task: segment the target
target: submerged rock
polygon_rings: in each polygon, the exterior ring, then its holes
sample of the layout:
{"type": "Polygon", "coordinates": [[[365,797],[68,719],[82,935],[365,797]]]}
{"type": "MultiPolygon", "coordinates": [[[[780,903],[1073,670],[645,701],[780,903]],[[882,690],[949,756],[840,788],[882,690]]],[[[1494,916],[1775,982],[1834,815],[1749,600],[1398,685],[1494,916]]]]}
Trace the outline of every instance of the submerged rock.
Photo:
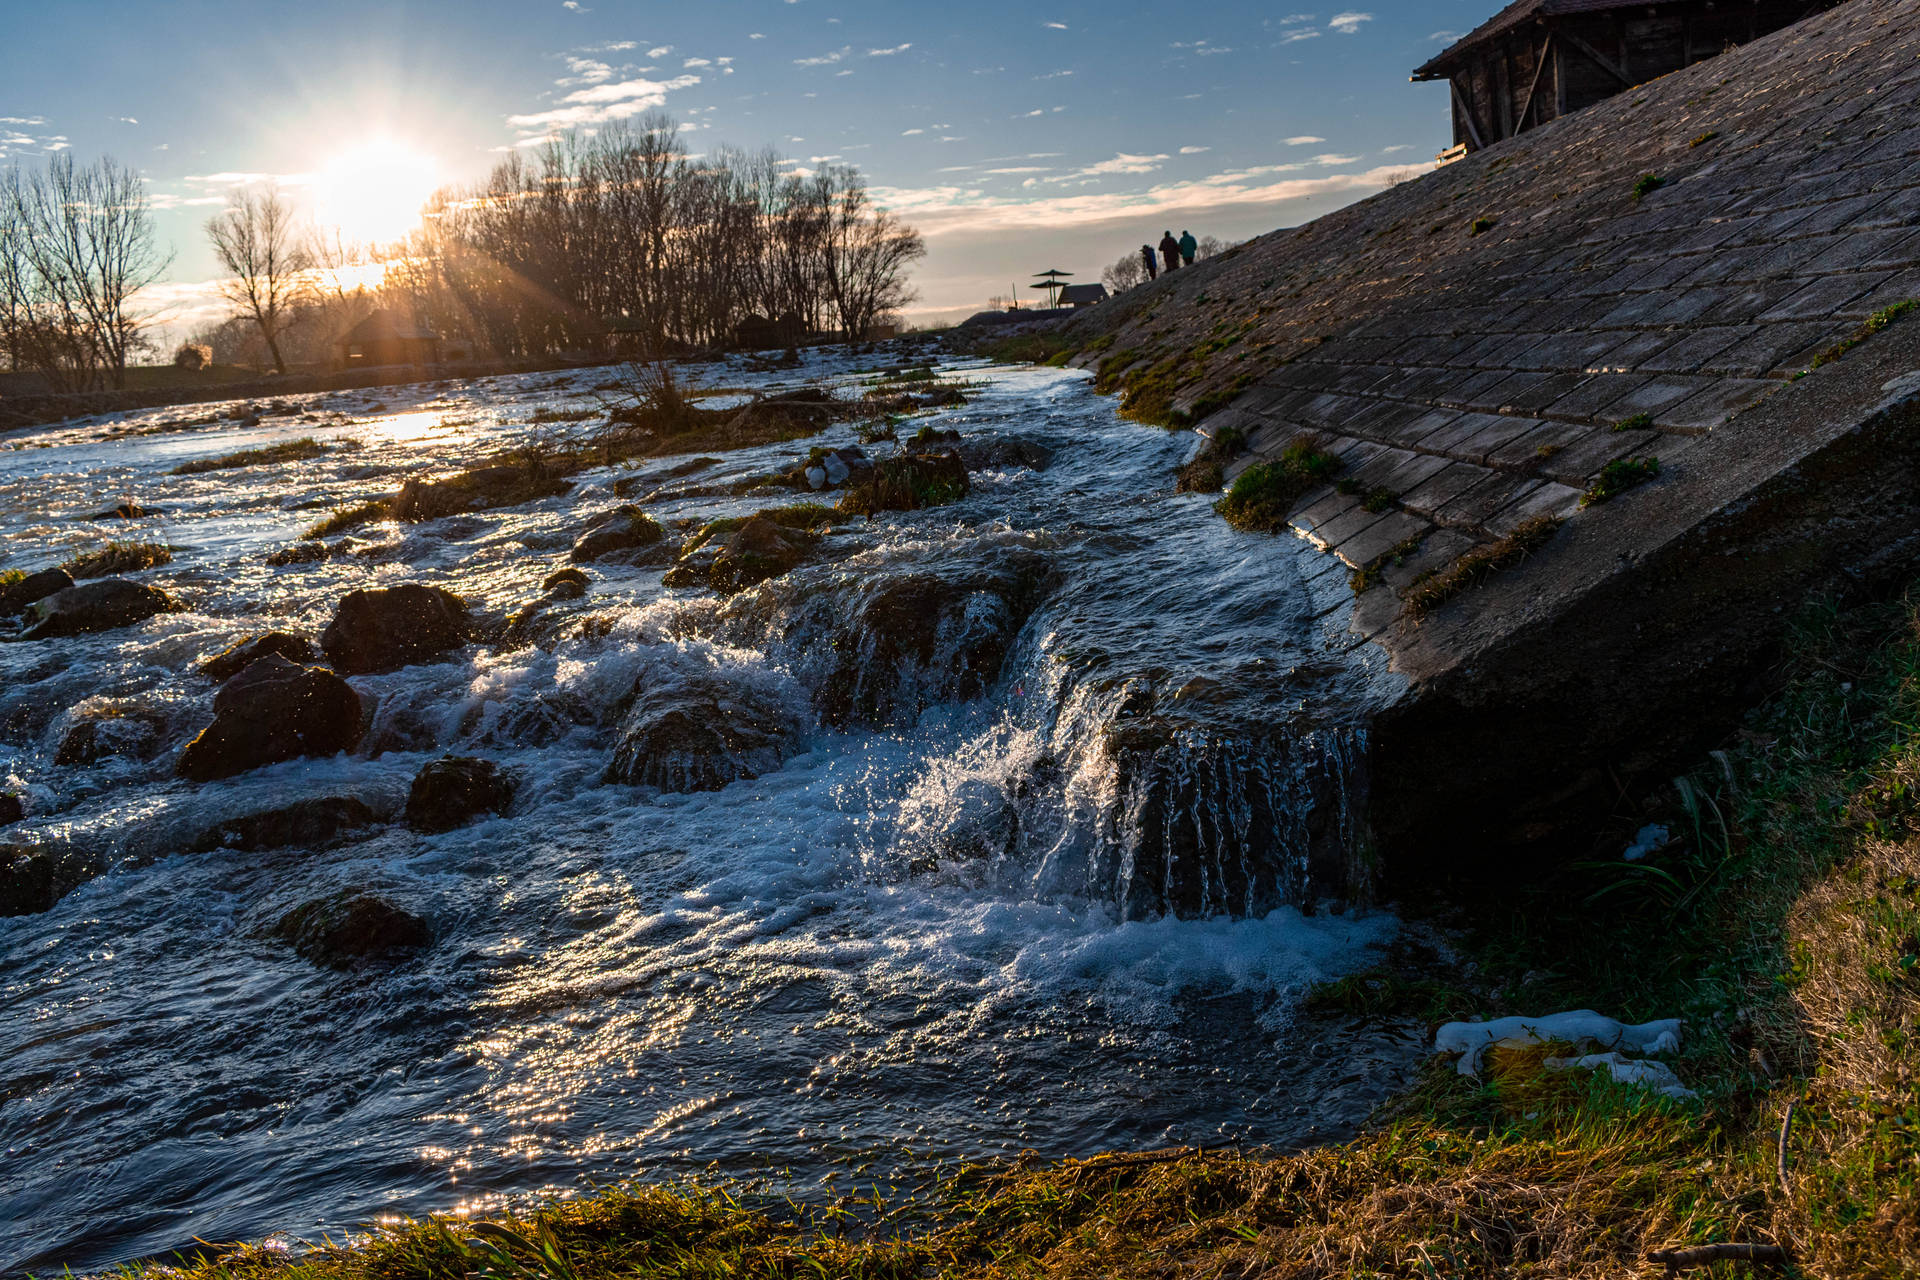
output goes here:
{"type": "Polygon", "coordinates": [[[265,558],[266,564],[276,567],[315,563],[327,560],[334,551],[325,544],[318,541],[304,540],[270,553],[265,558]]]}
{"type": "Polygon", "coordinates": [[[418,584],[407,584],[399,587],[352,591],[344,598],[321,638],[321,648],[335,669],[347,675],[389,671],[434,657],[466,644],[472,631],[465,601],[447,590],[418,584]]]}
{"type": "Polygon", "coordinates": [[[284,632],[268,632],[250,636],[235,643],[200,665],[201,674],[218,682],[225,682],[243,671],[258,659],[269,656],[278,656],[302,665],[314,663],[318,655],[314,645],[304,638],[284,632]]]}
{"type": "Polygon", "coordinates": [[[75,888],[98,875],[101,868],[97,859],[67,847],[0,844],[0,917],[14,917],[37,914],[48,910],[75,888]]]}
{"type": "Polygon", "coordinates": [[[661,545],[665,539],[665,531],[660,525],[637,506],[627,505],[612,511],[603,513],[591,519],[571,550],[569,558],[576,563],[589,563],[620,552],[661,545]]]}
{"type": "Polygon", "coordinates": [[[34,573],[14,582],[0,585],[0,617],[16,616],[38,601],[75,586],[74,581],[65,569],[53,568],[34,573]]]}
{"type": "Polygon", "coordinates": [[[25,815],[24,804],[19,795],[12,793],[0,793],[0,827],[19,822],[25,815]]]}
{"type": "Polygon", "coordinates": [[[675,793],[719,790],[736,781],[753,779],[779,766],[795,728],[785,710],[757,692],[733,687],[715,673],[657,683],[641,692],[629,709],[607,777],[611,781],[652,786],[675,793]]]}
{"type": "Polygon", "coordinates": [[[125,501],[112,508],[86,516],[89,521],[132,520],[158,516],[165,513],[160,509],[143,507],[132,501],[125,501]]]}
{"type": "Polygon", "coordinates": [[[814,543],[814,536],[804,531],[783,527],[764,514],[756,514],[735,532],[715,559],[708,573],[708,581],[714,590],[724,593],[737,592],[788,572],[801,563],[814,543]]]}
{"type": "Polygon", "coordinates": [[[121,628],[179,608],[165,591],[121,579],[105,579],[61,590],[33,604],[28,613],[36,621],[24,638],[31,640],[63,637],[121,628]]]}
{"type": "Polygon", "coordinates": [[[962,461],[969,470],[997,470],[1018,467],[1042,472],[1050,467],[1055,451],[1046,445],[1017,436],[996,434],[961,444],[958,451],[962,461]]]}
{"type": "Polygon", "coordinates": [[[546,597],[563,600],[581,598],[586,594],[591,582],[587,574],[577,568],[567,568],[556,571],[543,580],[541,588],[546,597]]]}
{"type": "Polygon", "coordinates": [[[214,698],[215,721],[184,749],[177,769],[181,776],[200,782],[233,776],[261,766],[304,756],[325,756],[352,749],[360,739],[363,709],[359,695],[343,678],[323,668],[301,666],[276,655],[259,659],[221,688],[214,698]]]}
{"type": "Polygon", "coordinates": [[[572,488],[569,481],[523,466],[499,465],[476,468],[439,481],[407,480],[389,504],[393,518],[410,522],[426,521],[459,514],[510,507],[564,494],[572,488]]]}
{"type": "Polygon", "coordinates": [[[273,930],[274,935],[290,943],[297,954],[316,964],[347,970],[384,960],[394,960],[431,945],[433,933],[425,920],[376,895],[348,890],[301,906],[282,917],[273,930]]]}
{"type": "Polygon", "coordinates": [[[229,819],[205,830],[193,844],[194,852],[204,852],[219,848],[258,852],[293,846],[319,849],[336,845],[378,821],[375,814],[363,801],[349,797],[324,797],[300,801],[287,806],[229,819]]]}
{"type": "Polygon", "coordinates": [[[146,758],[158,752],[166,729],[165,719],[150,713],[105,714],[82,720],[69,729],[55,751],[54,764],[61,767],[87,765],[112,757],[146,758]]]}
{"type": "Polygon", "coordinates": [[[442,832],[456,829],[485,814],[505,814],[515,791],[513,780],[492,762],[484,759],[451,757],[428,763],[413,779],[406,808],[407,825],[423,832],[442,832]]]}

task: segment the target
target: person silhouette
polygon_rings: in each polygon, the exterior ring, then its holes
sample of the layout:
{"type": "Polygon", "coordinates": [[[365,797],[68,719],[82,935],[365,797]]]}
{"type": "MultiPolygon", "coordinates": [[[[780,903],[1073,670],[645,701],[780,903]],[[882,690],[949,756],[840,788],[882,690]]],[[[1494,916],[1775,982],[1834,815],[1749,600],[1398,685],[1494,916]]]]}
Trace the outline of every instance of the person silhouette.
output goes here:
{"type": "Polygon", "coordinates": [[[1170,273],[1178,269],[1181,264],[1180,244],[1169,230],[1163,233],[1163,238],[1159,245],[1160,253],[1164,261],[1164,269],[1170,273]]]}
{"type": "Polygon", "coordinates": [[[1157,278],[1158,270],[1158,262],[1153,245],[1142,245],[1140,252],[1148,280],[1151,281],[1157,278]]]}
{"type": "Polygon", "coordinates": [[[1194,263],[1198,248],[1198,243],[1189,231],[1184,230],[1178,244],[1178,249],[1184,265],[1190,266],[1194,263]]]}

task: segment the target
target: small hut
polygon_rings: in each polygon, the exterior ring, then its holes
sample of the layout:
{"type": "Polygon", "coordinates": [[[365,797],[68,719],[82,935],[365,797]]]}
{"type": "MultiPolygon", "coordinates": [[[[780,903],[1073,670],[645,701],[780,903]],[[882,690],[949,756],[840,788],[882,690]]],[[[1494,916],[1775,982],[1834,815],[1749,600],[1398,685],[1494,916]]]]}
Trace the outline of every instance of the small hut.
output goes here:
{"type": "Polygon", "coordinates": [[[1076,309],[1081,309],[1095,305],[1106,300],[1109,295],[1105,285],[1097,283],[1063,286],[1059,296],[1059,305],[1076,309]]]}
{"type": "Polygon", "coordinates": [[[1442,160],[1479,149],[1782,28],[1832,6],[1840,0],[1518,0],[1421,67],[1411,77],[1416,81],[1446,80],[1450,83],[1455,146],[1442,160]]]}
{"type": "Polygon", "coordinates": [[[441,362],[441,336],[409,317],[388,308],[380,308],[344,333],[337,343],[340,363],[346,367],[435,364],[441,362]]]}

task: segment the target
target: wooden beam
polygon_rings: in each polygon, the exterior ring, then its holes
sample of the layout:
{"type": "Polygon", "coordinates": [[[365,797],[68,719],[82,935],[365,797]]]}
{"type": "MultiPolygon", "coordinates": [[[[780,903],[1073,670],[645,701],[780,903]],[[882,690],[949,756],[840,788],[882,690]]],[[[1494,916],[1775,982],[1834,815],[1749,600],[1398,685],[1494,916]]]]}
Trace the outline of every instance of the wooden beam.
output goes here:
{"type": "Polygon", "coordinates": [[[1485,144],[1478,129],[1474,114],[1461,91],[1457,78],[1450,78],[1449,82],[1456,108],[1461,114],[1474,149],[1484,149],[1485,144]]]}
{"type": "Polygon", "coordinates": [[[1550,31],[1540,50],[1534,76],[1519,114],[1519,129],[1524,130],[1527,126],[1527,118],[1549,62],[1549,56],[1552,50],[1553,35],[1550,31]]]}
{"type": "Polygon", "coordinates": [[[1596,64],[1619,80],[1624,87],[1633,87],[1634,83],[1623,69],[1607,58],[1582,38],[1570,32],[1563,31],[1558,33],[1564,37],[1573,47],[1585,55],[1596,64]]]}

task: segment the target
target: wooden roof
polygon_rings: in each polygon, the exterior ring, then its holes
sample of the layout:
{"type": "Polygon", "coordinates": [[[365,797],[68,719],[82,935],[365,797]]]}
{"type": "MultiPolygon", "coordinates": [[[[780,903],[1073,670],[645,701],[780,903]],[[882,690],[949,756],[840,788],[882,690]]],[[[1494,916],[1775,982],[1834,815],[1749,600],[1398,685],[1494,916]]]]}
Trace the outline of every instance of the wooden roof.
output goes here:
{"type": "Polygon", "coordinates": [[[1650,0],[1515,0],[1511,4],[1415,71],[1412,78],[1417,81],[1446,78],[1452,65],[1472,48],[1530,22],[1547,18],[1628,9],[1647,9],[1650,0]]]}

